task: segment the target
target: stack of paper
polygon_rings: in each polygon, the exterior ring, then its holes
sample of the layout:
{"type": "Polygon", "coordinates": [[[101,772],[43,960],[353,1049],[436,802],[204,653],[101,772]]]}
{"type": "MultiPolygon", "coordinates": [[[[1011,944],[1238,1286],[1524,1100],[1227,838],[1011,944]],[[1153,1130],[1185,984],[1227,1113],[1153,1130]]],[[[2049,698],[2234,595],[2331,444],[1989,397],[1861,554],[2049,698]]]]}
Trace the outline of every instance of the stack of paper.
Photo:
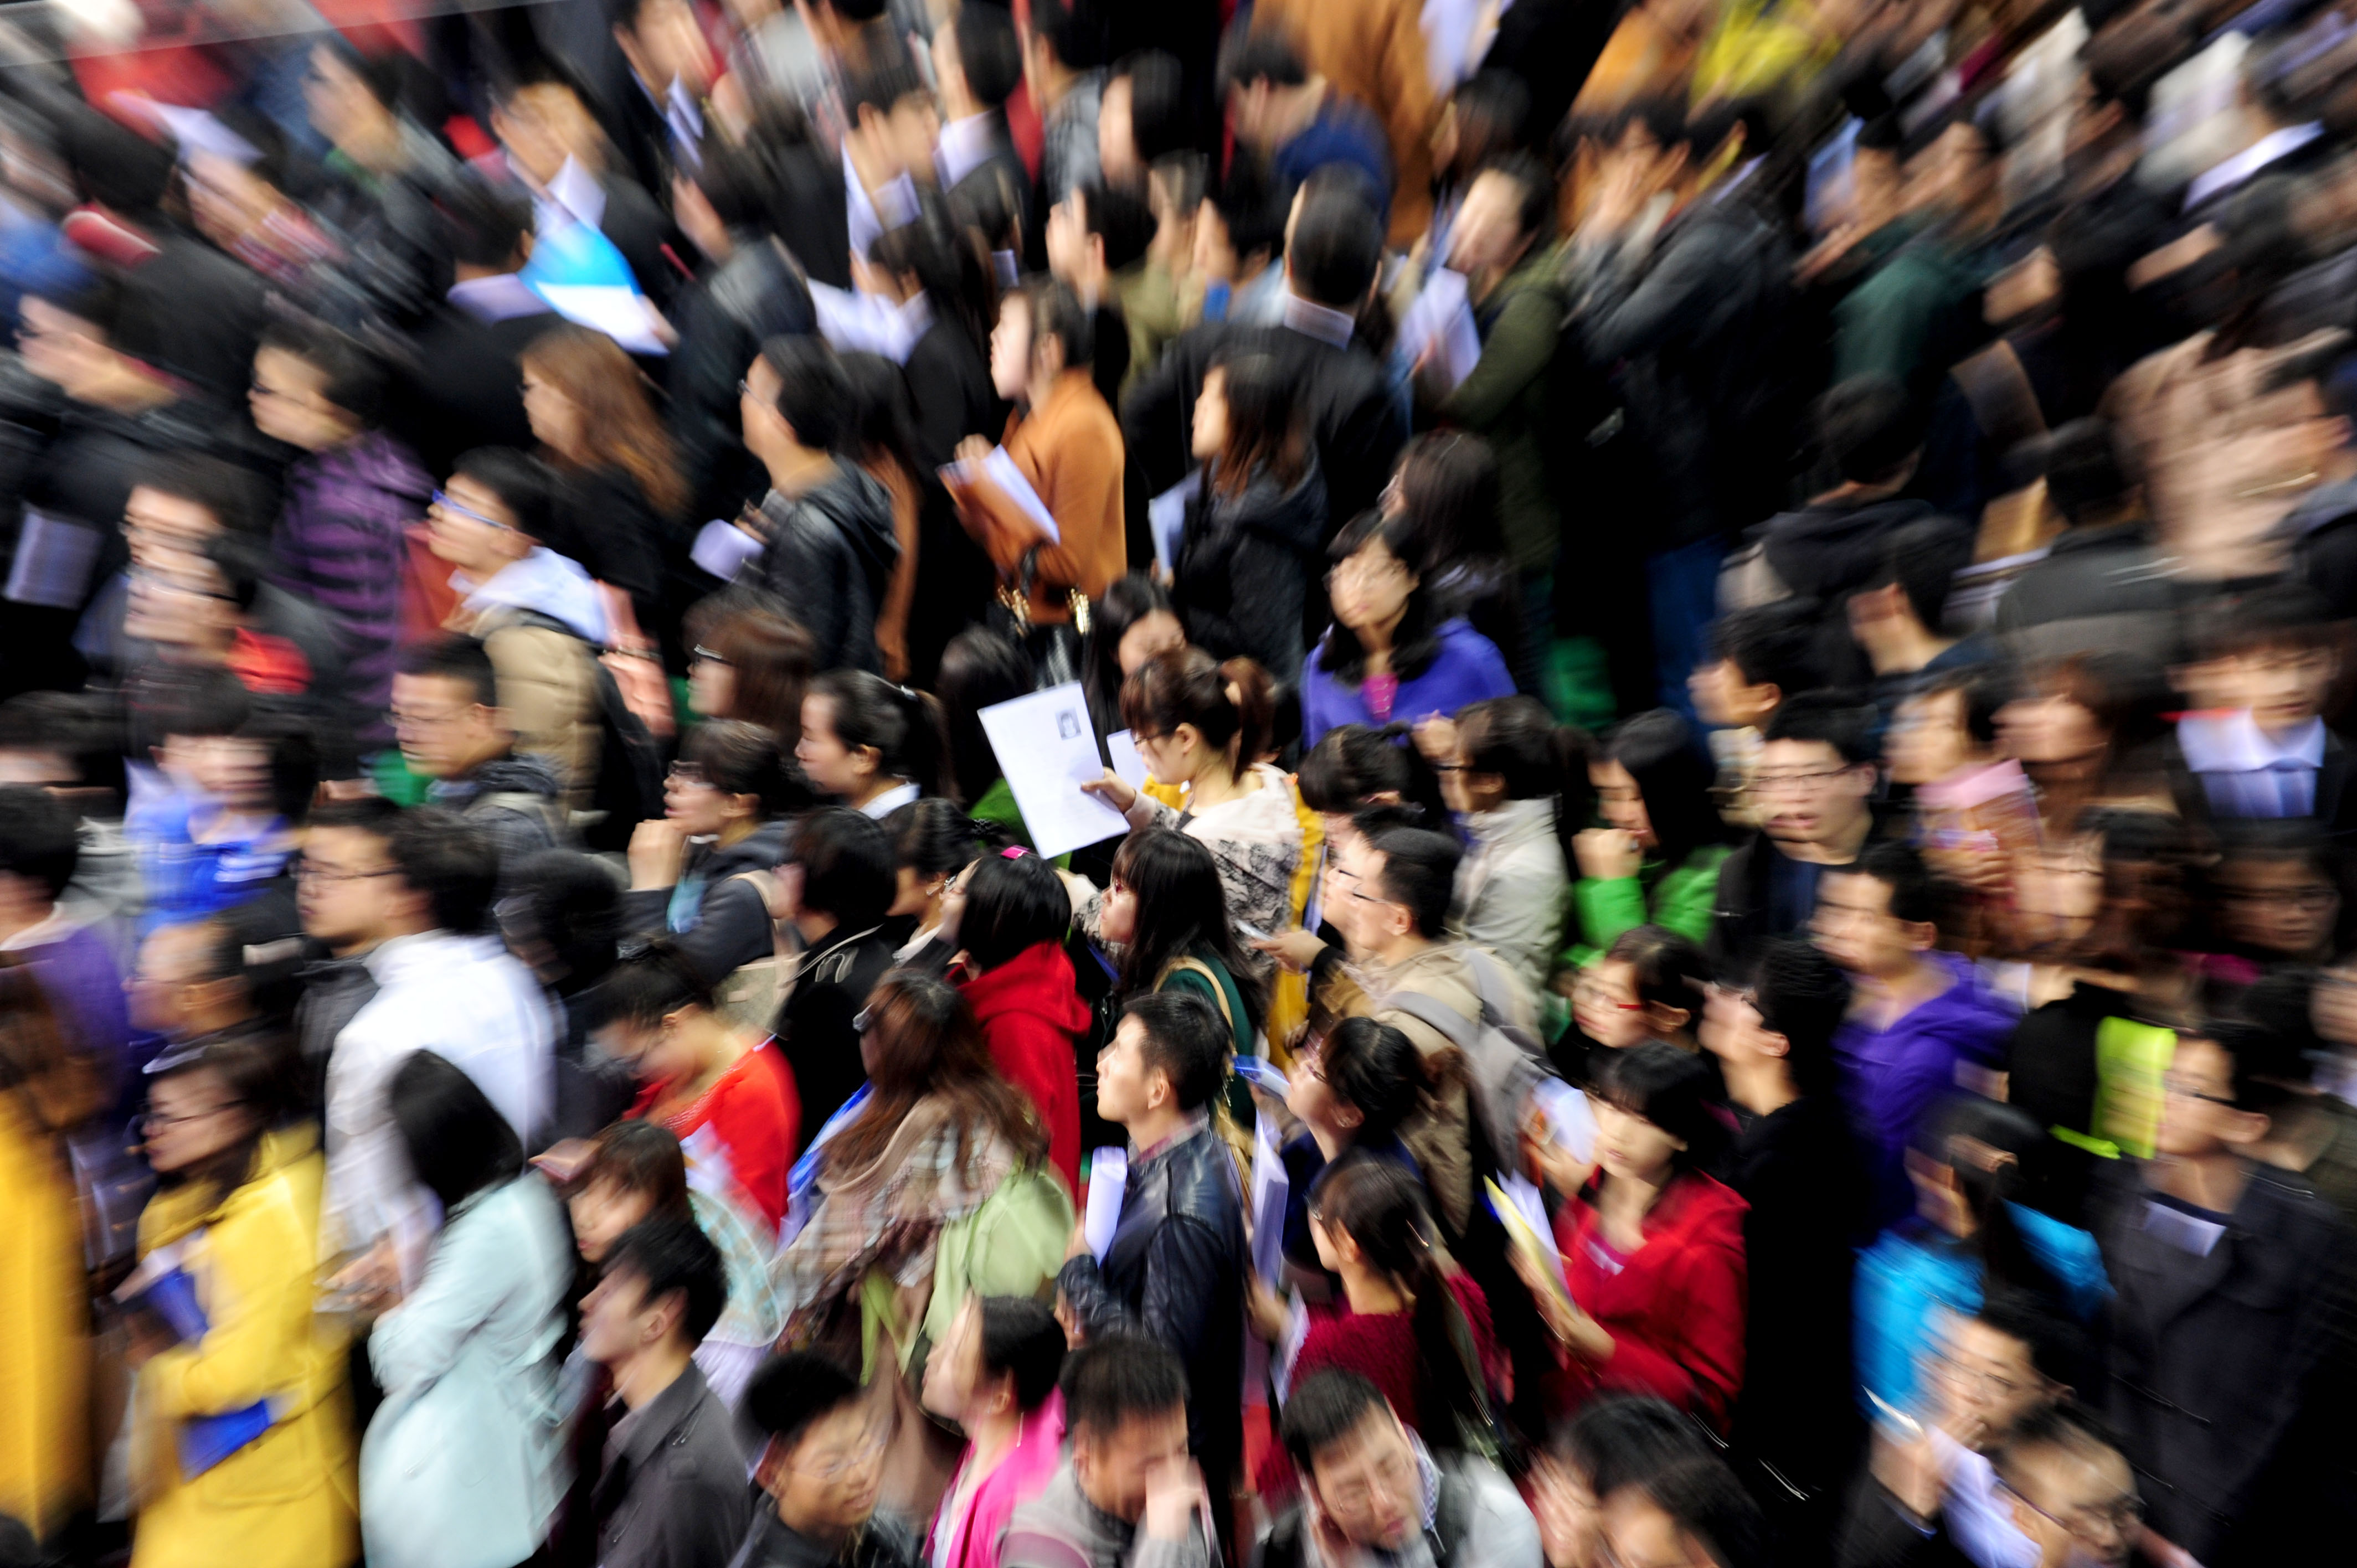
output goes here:
{"type": "Polygon", "coordinates": [[[1431,358],[1426,372],[1451,391],[1471,373],[1480,356],[1480,331],[1469,305],[1467,277],[1444,266],[1434,271],[1400,321],[1396,342],[1410,364],[1431,358]]]}

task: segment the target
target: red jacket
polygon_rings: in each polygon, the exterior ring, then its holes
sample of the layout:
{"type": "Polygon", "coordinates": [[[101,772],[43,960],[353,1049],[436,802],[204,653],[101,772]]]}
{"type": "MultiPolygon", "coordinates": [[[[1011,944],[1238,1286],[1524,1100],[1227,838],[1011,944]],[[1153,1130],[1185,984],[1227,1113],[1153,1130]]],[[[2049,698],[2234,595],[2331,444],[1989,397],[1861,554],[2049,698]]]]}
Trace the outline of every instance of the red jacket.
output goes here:
{"type": "MultiPolygon", "coordinates": [[[[708,1124],[727,1159],[734,1184],[773,1235],[787,1208],[788,1176],[795,1157],[802,1110],[791,1069],[774,1041],[765,1040],[759,1047],[746,1052],[699,1099],[664,1119],[664,1124],[683,1141],[708,1124]]],[[[669,1085],[661,1082],[644,1087],[627,1115],[642,1118],[664,1096],[669,1085]]]]}
{"type": "Polygon", "coordinates": [[[1060,945],[1043,941],[964,984],[963,992],[977,1017],[993,1061],[1004,1076],[1032,1101],[1049,1136],[1049,1163],[1076,1194],[1081,1145],[1074,1036],[1089,1028],[1092,1015],[1079,997],[1071,964],[1060,945]]]}
{"type": "Polygon", "coordinates": [[[1578,1198],[1561,1210],[1555,1223],[1572,1298],[1614,1337],[1614,1354],[1598,1367],[1573,1359],[1568,1373],[1570,1402],[1575,1405],[1600,1389],[1627,1390],[1660,1396],[1723,1433],[1743,1375],[1746,1334],[1747,1281],[1742,1224],[1749,1205],[1731,1189],[1698,1172],[1674,1178],[1643,1222],[1644,1245],[1625,1259],[1615,1260],[1603,1245],[1596,1209],[1578,1198]]]}

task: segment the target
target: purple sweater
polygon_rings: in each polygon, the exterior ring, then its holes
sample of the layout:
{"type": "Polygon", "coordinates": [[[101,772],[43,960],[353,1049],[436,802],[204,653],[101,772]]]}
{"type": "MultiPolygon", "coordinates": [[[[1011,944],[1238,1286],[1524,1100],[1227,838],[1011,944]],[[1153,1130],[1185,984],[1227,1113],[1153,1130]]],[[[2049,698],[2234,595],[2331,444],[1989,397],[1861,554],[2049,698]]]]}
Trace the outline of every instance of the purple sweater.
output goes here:
{"type": "Polygon", "coordinates": [[[278,565],[273,581],[315,603],[335,627],[346,664],[345,697],[353,708],[352,725],[364,752],[390,744],[393,736],[386,717],[393,660],[402,623],[403,591],[407,564],[406,526],[423,519],[433,484],[408,449],[382,433],[370,432],[345,445],[307,455],[287,471],[285,503],[274,546],[278,565]]]}
{"type": "MultiPolygon", "coordinates": [[[[1320,665],[1323,644],[1304,663],[1302,680],[1303,747],[1306,752],[1329,729],[1352,723],[1378,727],[1393,720],[1414,723],[1437,714],[1451,715],[1473,701],[1513,695],[1515,688],[1497,647],[1461,619],[1450,619],[1439,628],[1440,649],[1432,665],[1414,679],[1400,682],[1388,719],[1376,717],[1369,709],[1363,689],[1347,686],[1320,665]]],[[[1330,639],[1353,635],[1338,625],[1328,633],[1330,639]]]]}

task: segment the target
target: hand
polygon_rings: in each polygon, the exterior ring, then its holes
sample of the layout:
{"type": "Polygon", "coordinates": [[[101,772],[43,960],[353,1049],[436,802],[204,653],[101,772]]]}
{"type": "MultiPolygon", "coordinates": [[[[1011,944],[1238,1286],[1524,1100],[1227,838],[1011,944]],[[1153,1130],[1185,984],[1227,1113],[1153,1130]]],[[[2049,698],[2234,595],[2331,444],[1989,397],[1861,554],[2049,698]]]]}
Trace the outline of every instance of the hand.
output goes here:
{"type": "Polygon", "coordinates": [[[1544,1262],[1516,1247],[1507,1249],[1515,1273],[1522,1280],[1550,1331],[1566,1345],[1574,1344],[1583,1316],[1564,1302],[1559,1291],[1560,1281],[1550,1282],[1545,1276],[1544,1262]]]}
{"type": "Polygon", "coordinates": [[[882,189],[903,172],[894,153],[886,122],[871,108],[858,115],[858,122],[846,128],[842,144],[863,187],[870,193],[882,189]]]}
{"type": "Polygon", "coordinates": [[[685,837],[669,819],[643,820],[634,830],[627,854],[632,891],[666,888],[677,884],[685,848],[685,837]]]}
{"type": "Polygon", "coordinates": [[[1454,718],[1442,714],[1436,714],[1413,725],[1411,734],[1417,749],[1427,760],[1437,763],[1453,760],[1458,749],[1458,728],[1454,718]]]}
{"type": "Polygon", "coordinates": [[[954,458],[959,462],[978,463],[988,456],[995,446],[985,435],[971,435],[961,439],[953,450],[954,458]]]}
{"type": "Polygon", "coordinates": [[[1138,798],[1138,791],[1108,768],[1099,779],[1082,783],[1080,787],[1082,791],[1101,800],[1125,816],[1138,798]]]}
{"type": "Polygon", "coordinates": [[[1928,1434],[1904,1442],[1877,1426],[1873,1438],[1869,1466],[1874,1478],[1919,1520],[1929,1520],[1939,1513],[1946,1479],[1936,1451],[1928,1434]]]}
{"type": "Polygon", "coordinates": [[[897,683],[904,682],[909,671],[905,632],[878,630],[876,640],[886,678],[897,683]]]}
{"type": "Polygon", "coordinates": [[[1076,1349],[1085,1343],[1086,1336],[1069,1299],[1060,1288],[1053,1311],[1056,1319],[1065,1335],[1068,1348],[1076,1349]]]}
{"type": "Polygon", "coordinates": [[[1580,1161],[1554,1139],[1544,1113],[1534,1111],[1524,1138],[1524,1150],[1537,1175],[1537,1179],[1566,1198],[1575,1197],[1585,1187],[1595,1168],[1593,1163],[1580,1161]]]}
{"type": "Polygon", "coordinates": [[[1642,865],[1642,850],[1633,833],[1615,828],[1593,828],[1581,831],[1575,836],[1574,846],[1581,878],[1609,880],[1636,876],[1642,865]]]}
{"type": "Polygon", "coordinates": [[[1255,1278],[1247,1281],[1248,1322],[1260,1338],[1273,1345],[1281,1341],[1290,1320],[1290,1311],[1286,1302],[1266,1284],[1255,1278]]]}
{"type": "Polygon", "coordinates": [[[1328,945],[1309,930],[1295,929],[1283,932],[1272,937],[1255,940],[1251,944],[1255,950],[1272,955],[1281,966],[1293,972],[1307,973],[1328,945]]]}
{"type": "Polygon", "coordinates": [[[1149,1470],[1142,1527],[1146,1537],[1168,1542],[1185,1542],[1189,1539],[1191,1520],[1205,1494],[1200,1472],[1190,1458],[1159,1462],[1149,1470]]]}
{"type": "Polygon", "coordinates": [[[399,1303],[402,1288],[398,1259],[390,1238],[382,1238],[363,1255],[328,1281],[328,1290],[344,1298],[356,1316],[374,1318],[399,1303]]]}

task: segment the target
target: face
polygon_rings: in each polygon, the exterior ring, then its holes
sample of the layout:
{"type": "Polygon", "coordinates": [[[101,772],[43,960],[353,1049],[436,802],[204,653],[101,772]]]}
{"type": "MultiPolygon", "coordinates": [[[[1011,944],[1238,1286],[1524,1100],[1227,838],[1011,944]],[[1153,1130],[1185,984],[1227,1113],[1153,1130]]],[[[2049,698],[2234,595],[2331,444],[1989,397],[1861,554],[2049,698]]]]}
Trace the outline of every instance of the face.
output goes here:
{"type": "Polygon", "coordinates": [[[191,217],[201,232],[226,248],[238,242],[279,205],[281,196],[269,182],[230,158],[204,151],[189,151],[185,156],[184,174],[191,217]]]}
{"type": "Polygon", "coordinates": [[[1137,896],[1135,890],[1116,875],[1111,879],[1108,888],[1100,905],[1100,924],[1103,936],[1109,941],[1120,943],[1131,940],[1136,932],[1137,896]]]}
{"type": "Polygon", "coordinates": [[[392,918],[392,901],[400,889],[400,877],[381,837],[351,828],[321,827],[309,829],[296,870],[298,911],[306,933],[338,950],[371,938],[392,918]]]}
{"type": "Polygon", "coordinates": [[[1156,1109],[1171,1103],[1173,1097],[1168,1079],[1159,1069],[1149,1067],[1144,1050],[1146,1029],[1141,1022],[1133,1016],[1122,1019],[1114,1039],[1097,1057],[1100,1113],[1108,1121],[1126,1126],[1156,1109]]]}
{"type": "Polygon", "coordinates": [[[2280,957],[2310,961],[2329,954],[2341,903],[2333,883],[2303,857],[2228,859],[2219,866],[2215,877],[2226,933],[2233,940],[2280,957]]]}
{"type": "Polygon", "coordinates": [[[454,475],[428,510],[428,544],[435,555],[480,581],[529,553],[533,543],[516,530],[514,516],[493,491],[465,475],[454,475]]]}
{"type": "Polygon", "coordinates": [[[188,1026],[189,988],[201,983],[206,961],[205,949],[211,941],[210,928],[201,923],[160,928],[143,942],[128,993],[130,1018],[135,1027],[178,1037],[191,1032],[188,1026]]]}
{"type": "Polygon", "coordinates": [[[1381,627],[1399,620],[1418,581],[1416,575],[1376,537],[1335,566],[1329,574],[1329,589],[1338,621],[1353,629],[1381,627]]]}
{"type": "Polygon", "coordinates": [[[1085,1427],[1073,1434],[1072,1462],[1085,1495],[1100,1509],[1133,1524],[1143,1517],[1149,1483],[1163,1472],[1183,1466],[1188,1461],[1186,1421],[1182,1406],[1156,1416],[1132,1416],[1108,1435],[1085,1427]]]}
{"type": "Polygon", "coordinates": [[[1538,1527],[1547,1568],[1596,1568],[1600,1543],[1600,1509],[1587,1477],[1576,1467],[1552,1455],[1543,1454],[1533,1462],[1531,1504],[1538,1527]]]}
{"type": "Polygon", "coordinates": [[[1659,1185],[1672,1170],[1674,1155],[1687,1148],[1684,1141],[1674,1137],[1648,1120],[1625,1110],[1599,1096],[1591,1096],[1598,1128],[1596,1148],[1601,1169],[1613,1176],[1659,1185]]]}
{"type": "MultiPolygon", "coordinates": [[[[922,1403],[927,1412],[948,1420],[962,1420],[994,1393],[1004,1391],[1011,1397],[1011,1388],[988,1389],[983,1365],[982,1314],[979,1296],[969,1295],[953,1317],[948,1336],[927,1362],[922,1390],[922,1403]]],[[[1002,1377],[997,1382],[1005,1386],[1011,1381],[1002,1377]]]]}
{"type": "Polygon", "coordinates": [[[665,1304],[647,1301],[644,1277],[633,1271],[608,1273],[583,1300],[580,1343],[584,1356],[597,1364],[612,1367],[660,1342],[669,1335],[677,1307],[676,1296],[665,1304]]]}
{"type": "Polygon", "coordinates": [[[1051,207],[1044,232],[1051,275],[1077,286],[1092,270],[1093,251],[1087,221],[1084,198],[1077,189],[1051,207]]]}
{"type": "Polygon", "coordinates": [[[1355,1545],[1386,1551],[1395,1550],[1422,1520],[1422,1482],[1415,1452],[1396,1415],[1386,1407],[1370,1413],[1350,1434],[1313,1455],[1309,1481],[1322,1512],[1355,1545]]]}
{"type": "Polygon", "coordinates": [[[1178,785],[1191,782],[1211,753],[1201,743],[1200,732],[1190,725],[1182,725],[1173,731],[1153,734],[1132,730],[1132,740],[1155,779],[1166,784],[1178,785]]]}
{"type": "Polygon", "coordinates": [[[651,1195],[629,1188],[609,1177],[601,1177],[586,1184],[566,1200],[577,1250],[584,1260],[594,1265],[601,1263],[615,1241],[627,1230],[652,1213],[651,1195]]]}
{"type": "Polygon", "coordinates": [[[150,1165],[158,1173],[167,1174],[188,1168],[226,1151],[245,1136],[252,1125],[252,1114],[233,1099],[229,1086],[210,1069],[199,1068],[156,1079],[148,1089],[148,1112],[145,1121],[145,1149],[150,1165]]]}
{"type": "Polygon", "coordinates": [[[1987,1453],[2023,1418],[2050,1397],[2050,1386],[2033,1364],[2029,1345],[1976,1319],[1951,1315],[1935,1369],[1934,1391],[1940,1405],[1939,1425],[1959,1443],[1975,1452],[1987,1453]]]}
{"type": "Polygon", "coordinates": [[[2281,731],[2305,725],[2318,714],[2338,673],[2337,660],[2328,649],[2289,646],[2257,649],[2212,662],[2220,706],[2250,709],[2255,722],[2265,730],[2281,731]]]}
{"type": "Polygon", "coordinates": [[[364,83],[329,48],[314,48],[310,60],[311,68],[303,88],[310,123],[320,134],[338,146],[348,147],[382,120],[384,112],[364,83]]]}
{"type": "Polygon", "coordinates": [[[101,376],[114,363],[114,356],[102,335],[93,327],[42,300],[27,297],[21,303],[19,346],[25,366],[32,374],[61,388],[71,395],[101,376]]]}
{"type": "Polygon", "coordinates": [[[690,838],[714,836],[758,808],[758,797],[729,795],[707,779],[698,766],[682,761],[672,766],[665,779],[665,817],[690,838]]]}
{"type": "Polygon", "coordinates": [[[804,698],[801,711],[801,736],[794,753],[806,776],[820,789],[845,799],[857,799],[873,780],[877,765],[873,747],[854,749],[846,746],[834,729],[834,703],[831,698],[814,693],[804,698]]]}
{"type": "Polygon", "coordinates": [[[1822,877],[1811,933],[1821,950],[1849,972],[1872,977],[1890,977],[1907,972],[1928,940],[1922,927],[1896,919],[1889,912],[1891,887],[1869,875],[1833,873],[1822,877]]]}
{"type": "Polygon", "coordinates": [[[201,557],[202,550],[222,531],[220,523],[209,509],[194,500],[143,486],[134,487],[125,504],[124,522],[125,540],[135,564],[147,565],[176,557],[201,557]]]}
{"type": "Polygon", "coordinates": [[[1135,671],[1159,651],[1187,646],[1184,628],[1174,614],[1156,608],[1134,622],[1123,634],[1116,649],[1116,660],[1125,678],[1135,671]]]}
{"type": "Polygon", "coordinates": [[[1600,959],[1581,972],[1574,987],[1573,1003],[1576,1021],[1582,1033],[1599,1045],[1612,1048],[1627,1048],[1651,1037],[1645,1012],[1639,994],[1634,964],[1626,960],[1600,959]]]}
{"type": "Polygon", "coordinates": [[[1599,811],[1610,826],[1634,834],[1641,844],[1650,848],[1658,844],[1639,784],[1624,766],[1616,760],[1605,759],[1591,764],[1588,770],[1591,784],[1597,793],[1599,811]]]}
{"type": "Polygon", "coordinates": [[[694,93],[701,93],[709,86],[714,75],[712,58],[691,8],[682,0],[657,0],[640,10],[635,33],[617,28],[617,35],[632,64],[644,79],[662,90],[676,80],[694,93]]]}
{"type": "Polygon", "coordinates": [[[888,1428],[856,1402],[838,1409],[809,1426],[791,1448],[781,1452],[774,1440],[763,1455],[758,1472],[762,1485],[776,1499],[779,1517],[807,1534],[845,1534],[866,1523],[874,1511],[880,1485],[888,1428]]]}
{"type": "Polygon", "coordinates": [[[714,651],[699,647],[693,651],[689,666],[689,704],[692,711],[705,718],[729,717],[734,704],[735,670],[726,659],[714,651]]]}
{"type": "Polygon", "coordinates": [[[1125,75],[1109,80],[1103,90],[1097,124],[1099,154],[1103,177],[1108,185],[1127,188],[1142,183],[1146,173],[1138,156],[1132,111],[1134,98],[1132,79],[1125,75]]]}
{"type": "Polygon", "coordinates": [[[493,107],[492,127],[508,154],[533,179],[544,185],[559,174],[568,153],[551,99],[554,90],[534,87],[519,90],[506,104],[493,107]]]}
{"type": "Polygon", "coordinates": [[[1028,300],[1020,292],[1010,292],[1002,298],[998,318],[990,337],[990,366],[994,387],[999,396],[1011,402],[1022,399],[1028,392],[1032,343],[1031,308],[1028,300]]]}
{"type": "Polygon", "coordinates": [[[1337,1094],[1327,1079],[1319,1042],[1306,1036],[1303,1046],[1297,1047],[1287,1075],[1286,1108],[1297,1119],[1336,1143],[1346,1143],[1356,1133],[1361,1119],[1358,1110],[1337,1094]]]}
{"type": "Polygon", "coordinates": [[[1697,1036],[1704,1048],[1723,1060],[1744,1061],[1761,1056],[1783,1056],[1786,1048],[1782,1036],[1768,1029],[1752,993],[1727,986],[1715,986],[1709,991],[1697,1036]]]}
{"type": "Polygon", "coordinates": [[[125,609],[124,630],[132,637],[160,645],[167,651],[224,647],[233,639],[240,619],[237,607],[219,569],[201,555],[167,550],[149,551],[149,560],[133,564],[125,609]]]}
{"type": "Polygon", "coordinates": [[[1471,277],[1512,266],[1527,244],[1527,236],[1521,231],[1523,187],[1511,176],[1493,170],[1479,175],[1467,195],[1455,226],[1448,266],[1471,277]]]}
{"type": "Polygon", "coordinates": [[[256,428],[270,437],[306,451],[317,451],[345,438],[352,429],[350,419],[325,399],[326,377],[317,368],[283,350],[264,347],[257,352],[248,402],[256,428]]]}
{"type": "Polygon", "coordinates": [[[212,801],[233,810],[248,811],[264,808],[270,800],[270,749],[265,742],[234,736],[172,736],[167,737],[162,760],[167,771],[212,801]]]}
{"type": "Polygon", "coordinates": [[[535,439],[557,453],[573,455],[580,451],[582,423],[579,406],[539,368],[527,361],[522,371],[522,399],[529,424],[535,439]]]}
{"type": "Polygon", "coordinates": [[[1887,756],[1894,781],[1913,786],[1935,782],[1964,768],[1986,760],[1989,749],[1973,737],[1965,724],[1966,698],[1960,691],[1944,691],[1910,698],[1900,704],[1887,740],[1887,756]]]}
{"type": "Polygon", "coordinates": [[[2233,1107],[2233,1058],[2212,1041],[2181,1035],[2164,1079],[2164,1100],[2155,1143],[2160,1155],[2186,1158],[2204,1156],[2248,1141],[2247,1124],[2251,1119],[2233,1107]]]}
{"type": "Polygon", "coordinates": [[[1998,742],[2004,752],[2030,767],[2082,761],[2101,754],[2111,739],[2093,712],[2069,697],[2056,694],[2029,696],[2006,704],[1997,714],[1998,742]]]}
{"type": "Polygon", "coordinates": [[[1779,740],[1762,746],[1752,784],[1752,794],[1770,838],[1791,843],[1820,843],[1838,840],[1857,827],[1865,817],[1876,773],[1870,766],[1850,767],[1833,746],[1825,742],[1779,740]]]}
{"type": "Polygon", "coordinates": [[[2093,1453],[2050,1446],[2025,1455],[2007,1489],[2013,1495],[2015,1522],[2040,1546],[2041,1564],[2062,1564],[2072,1568],[2118,1568],[2127,1563],[2139,1534],[2143,1508],[2132,1470],[2120,1454],[2108,1448],[2093,1453]]]}
{"type": "Polygon", "coordinates": [[[1712,1556],[1681,1530],[1673,1517],[1636,1488],[1624,1487],[1604,1501],[1600,1533],[1604,1547],[1603,1561],[1617,1568],[1714,1568],[1712,1556]]]}
{"type": "Polygon", "coordinates": [[[1196,459],[1207,461],[1217,457],[1225,448],[1228,439],[1228,408],[1225,393],[1225,368],[1215,368],[1208,372],[1195,405],[1192,420],[1191,451],[1196,459]]]}
{"type": "Polygon", "coordinates": [[[1688,677],[1688,686],[1698,717],[1710,728],[1758,727],[1773,710],[1781,693],[1773,683],[1750,683],[1734,660],[1722,659],[1697,665],[1688,677]]]}
{"type": "Polygon", "coordinates": [[[469,682],[443,676],[417,676],[395,673],[392,690],[392,714],[397,741],[407,767],[426,777],[439,779],[461,775],[480,760],[505,748],[497,712],[479,703],[469,682]]]}

